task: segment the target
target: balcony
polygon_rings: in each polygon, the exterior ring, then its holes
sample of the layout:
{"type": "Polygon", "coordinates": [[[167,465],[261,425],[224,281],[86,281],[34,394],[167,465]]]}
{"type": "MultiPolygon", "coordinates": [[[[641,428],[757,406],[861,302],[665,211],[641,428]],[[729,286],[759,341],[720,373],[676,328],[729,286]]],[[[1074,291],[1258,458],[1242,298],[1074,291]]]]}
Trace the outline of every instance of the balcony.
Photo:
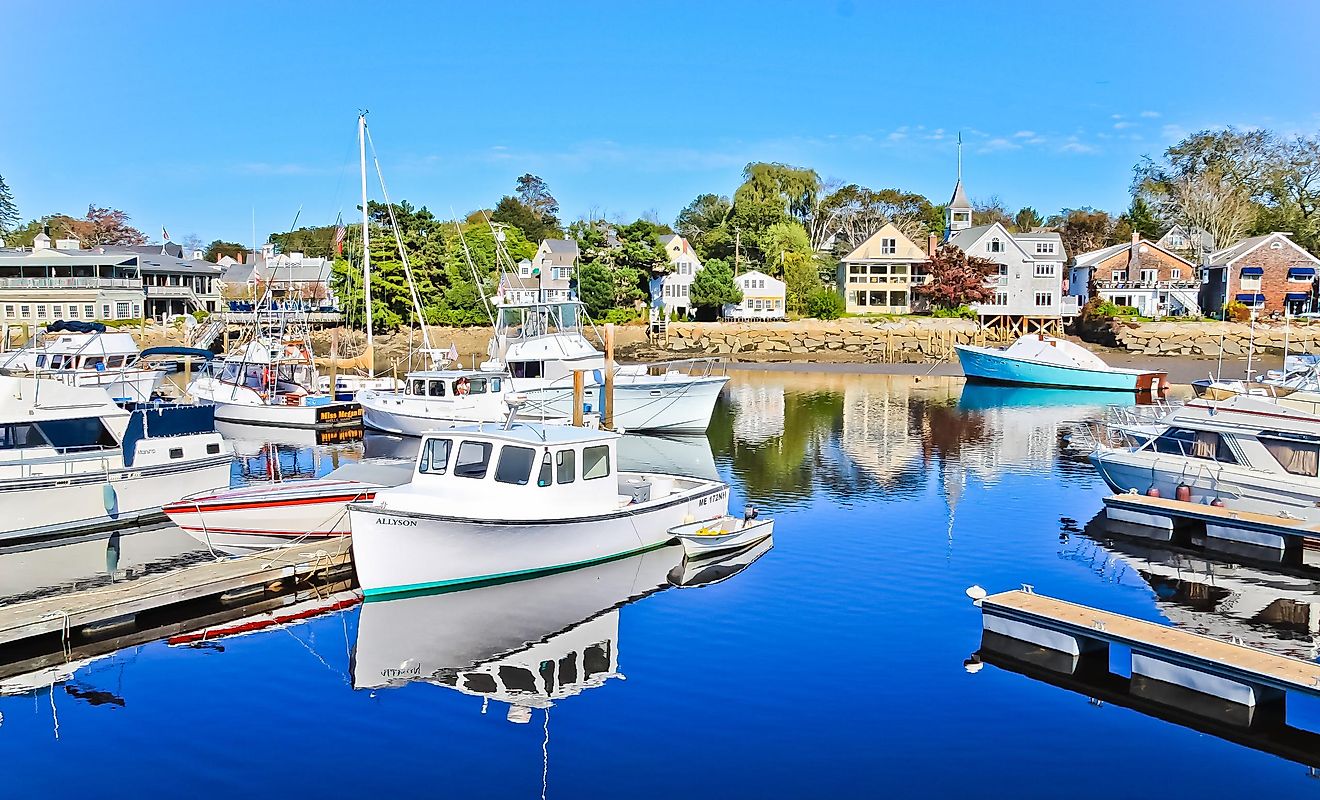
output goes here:
{"type": "Polygon", "coordinates": [[[1198,280],[1186,280],[1146,281],[1127,281],[1099,280],[1095,281],[1097,289],[1106,290],[1133,290],[1137,289],[1160,290],[1187,289],[1199,289],[1201,285],[1198,280]]]}
{"type": "Polygon", "coordinates": [[[0,278],[0,290],[29,289],[142,289],[141,280],[125,278],[70,277],[68,278],[0,278]]]}
{"type": "Polygon", "coordinates": [[[198,294],[192,287],[186,286],[164,286],[148,285],[146,288],[147,297],[154,298],[191,299],[195,299],[198,294]]]}

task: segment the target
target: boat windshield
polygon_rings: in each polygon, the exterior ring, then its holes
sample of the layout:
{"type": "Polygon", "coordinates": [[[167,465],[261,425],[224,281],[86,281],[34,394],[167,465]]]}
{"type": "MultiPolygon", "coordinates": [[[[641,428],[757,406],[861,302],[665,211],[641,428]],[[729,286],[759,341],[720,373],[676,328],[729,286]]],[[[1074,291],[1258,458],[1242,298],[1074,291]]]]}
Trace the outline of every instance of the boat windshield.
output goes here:
{"type": "Polygon", "coordinates": [[[504,307],[500,309],[499,321],[501,334],[512,339],[540,336],[564,332],[575,332],[580,331],[582,320],[579,303],[557,303],[523,306],[504,307]]]}

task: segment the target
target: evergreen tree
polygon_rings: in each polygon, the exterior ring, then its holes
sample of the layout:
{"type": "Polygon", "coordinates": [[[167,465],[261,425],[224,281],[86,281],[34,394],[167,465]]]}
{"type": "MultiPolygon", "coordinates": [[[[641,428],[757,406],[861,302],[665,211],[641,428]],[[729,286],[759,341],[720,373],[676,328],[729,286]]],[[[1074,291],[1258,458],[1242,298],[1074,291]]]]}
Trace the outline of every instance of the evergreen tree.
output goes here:
{"type": "Polygon", "coordinates": [[[727,304],[735,304],[742,301],[743,295],[734,282],[733,272],[727,263],[720,259],[711,259],[706,261],[702,269],[697,272],[691,285],[689,298],[694,308],[698,309],[700,316],[708,319],[718,315],[720,309],[727,304]]]}
{"type": "Polygon", "coordinates": [[[1,174],[0,177],[0,235],[16,229],[21,220],[16,203],[10,189],[1,174]]]}
{"type": "Polygon", "coordinates": [[[613,277],[608,267],[593,261],[581,265],[578,271],[578,293],[589,314],[595,318],[603,318],[606,312],[614,306],[615,298],[615,289],[613,277]]]}

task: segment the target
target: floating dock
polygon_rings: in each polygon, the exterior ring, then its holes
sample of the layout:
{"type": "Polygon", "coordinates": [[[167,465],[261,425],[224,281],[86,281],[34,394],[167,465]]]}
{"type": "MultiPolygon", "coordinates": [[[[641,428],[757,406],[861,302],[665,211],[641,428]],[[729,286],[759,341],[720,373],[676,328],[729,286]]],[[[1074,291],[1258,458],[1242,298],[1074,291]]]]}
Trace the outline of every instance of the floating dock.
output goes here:
{"type": "Polygon", "coordinates": [[[1104,498],[1106,518],[1111,522],[1139,528],[1138,535],[1179,544],[1208,548],[1270,561],[1288,562],[1306,566],[1320,566],[1320,525],[1294,517],[1259,513],[1199,503],[1135,494],[1118,494],[1104,498]]]}
{"type": "Polygon", "coordinates": [[[0,676],[50,661],[50,655],[67,660],[72,652],[86,653],[112,649],[276,607],[320,592],[339,591],[352,585],[352,565],[347,536],[248,556],[219,559],[152,576],[0,607],[0,676]]]}
{"type": "Polygon", "coordinates": [[[1166,698],[1193,711],[1227,717],[1239,725],[1283,724],[1286,696],[1295,692],[1320,698],[1320,664],[1267,653],[1174,628],[1043,596],[1026,589],[986,596],[981,602],[984,629],[983,646],[996,649],[995,637],[1027,645],[1028,652],[1016,655],[1064,674],[1109,671],[1110,645],[1115,644],[1130,648],[1133,692],[1166,698]]]}

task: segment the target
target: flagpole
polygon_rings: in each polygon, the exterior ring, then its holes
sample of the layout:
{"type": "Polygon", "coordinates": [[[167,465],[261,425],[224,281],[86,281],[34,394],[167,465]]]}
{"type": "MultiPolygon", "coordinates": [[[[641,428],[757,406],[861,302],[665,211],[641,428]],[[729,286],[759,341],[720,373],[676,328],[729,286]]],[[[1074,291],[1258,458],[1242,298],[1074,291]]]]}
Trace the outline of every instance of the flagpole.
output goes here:
{"type": "Polygon", "coordinates": [[[374,347],[369,247],[369,227],[365,149],[365,111],[359,115],[359,139],[361,179],[363,257],[363,280],[366,326],[366,335],[369,377],[374,378],[374,347]]]}

